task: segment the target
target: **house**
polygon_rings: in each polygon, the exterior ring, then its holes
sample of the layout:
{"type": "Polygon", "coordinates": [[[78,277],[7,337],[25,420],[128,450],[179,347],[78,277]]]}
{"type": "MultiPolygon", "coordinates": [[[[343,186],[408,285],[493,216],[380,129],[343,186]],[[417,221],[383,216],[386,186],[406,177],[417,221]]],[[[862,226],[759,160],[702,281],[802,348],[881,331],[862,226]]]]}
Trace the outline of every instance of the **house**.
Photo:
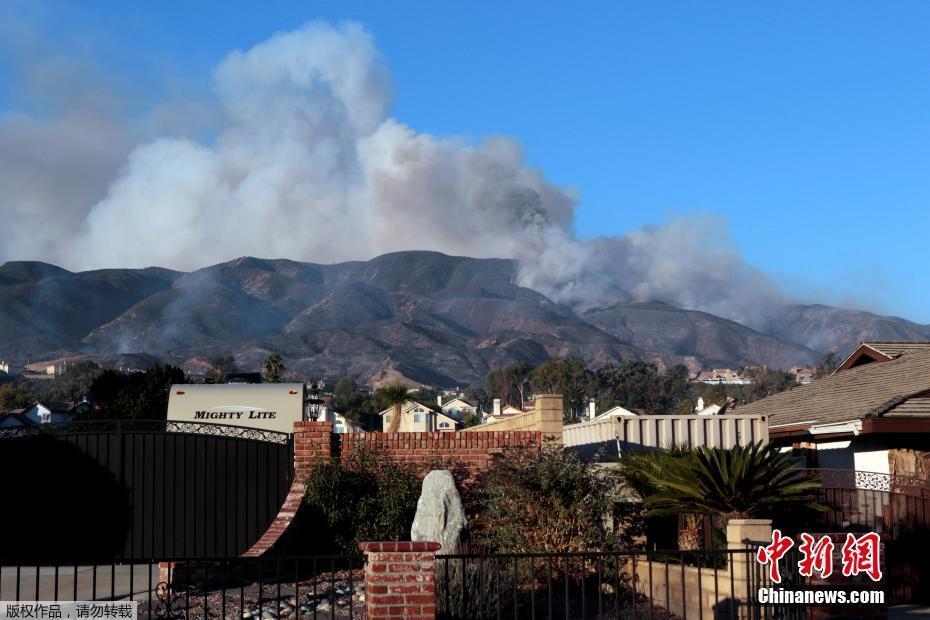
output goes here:
{"type": "Polygon", "coordinates": [[[528,411],[533,411],[532,406],[528,409],[520,408],[510,404],[502,405],[501,399],[496,399],[493,399],[493,407],[491,412],[485,413],[482,417],[482,423],[495,422],[510,417],[526,413],[528,411]]]}
{"type": "Polygon", "coordinates": [[[736,414],[758,414],[768,418],[771,440],[804,456],[807,466],[916,477],[930,481],[930,342],[864,342],[854,351],[832,375],[736,408],[736,414]]]}
{"type": "Polygon", "coordinates": [[[444,414],[458,421],[463,421],[466,416],[478,414],[478,409],[477,405],[460,397],[456,397],[443,403],[443,396],[440,395],[437,399],[437,403],[444,414]]]}
{"type": "Polygon", "coordinates": [[[362,427],[351,422],[345,418],[346,417],[333,409],[331,403],[331,397],[327,397],[330,402],[324,404],[319,414],[318,421],[329,422],[333,422],[333,432],[338,434],[351,433],[358,433],[363,432],[362,427]]]}
{"type": "Polygon", "coordinates": [[[864,341],[834,370],[833,374],[859,366],[875,362],[883,362],[893,360],[910,351],[923,350],[930,350],[930,341],[864,341]]]}
{"type": "Polygon", "coordinates": [[[626,409],[620,406],[615,406],[600,414],[595,414],[594,402],[592,400],[589,404],[589,421],[600,421],[615,417],[636,417],[638,414],[632,411],[626,409]]]}
{"type": "Polygon", "coordinates": [[[728,385],[743,385],[752,383],[751,379],[745,378],[737,371],[727,368],[720,368],[707,371],[702,371],[695,377],[694,381],[710,385],[715,385],[719,384],[728,385]]]}
{"type": "Polygon", "coordinates": [[[6,373],[8,375],[14,375],[21,374],[25,371],[25,367],[21,365],[14,364],[10,362],[6,361],[0,361],[0,372],[6,373]]]}
{"type": "Polygon", "coordinates": [[[85,400],[77,404],[69,403],[49,403],[48,405],[38,402],[27,408],[13,410],[4,414],[0,415],[0,428],[11,428],[44,424],[57,423],[70,421],[75,414],[82,413],[92,406],[85,400]]]}
{"type": "Polygon", "coordinates": [[[720,405],[713,404],[705,406],[705,402],[703,398],[699,396],[694,411],[695,414],[704,416],[713,415],[717,415],[723,406],[720,405]]]}
{"type": "MultiPolygon", "coordinates": [[[[397,429],[400,432],[453,432],[459,428],[461,422],[444,413],[437,407],[432,407],[413,400],[408,400],[401,404],[401,421],[397,429]]],[[[382,420],[382,432],[391,432],[394,407],[389,407],[379,413],[382,420]]]]}
{"type": "Polygon", "coordinates": [[[810,383],[814,378],[815,369],[813,368],[792,367],[788,372],[795,377],[795,382],[800,385],[805,385],[810,383]]]}

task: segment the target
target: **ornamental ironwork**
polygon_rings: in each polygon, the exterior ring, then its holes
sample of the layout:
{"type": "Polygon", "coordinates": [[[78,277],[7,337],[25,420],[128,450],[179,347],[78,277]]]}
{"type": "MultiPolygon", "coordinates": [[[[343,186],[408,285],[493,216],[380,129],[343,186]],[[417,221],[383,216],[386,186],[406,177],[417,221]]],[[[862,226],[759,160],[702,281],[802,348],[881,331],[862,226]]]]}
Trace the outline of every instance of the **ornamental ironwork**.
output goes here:
{"type": "Polygon", "coordinates": [[[0,429],[0,439],[31,437],[42,435],[105,433],[169,432],[187,434],[198,434],[255,440],[286,445],[291,437],[289,433],[249,427],[209,423],[159,420],[82,420],[23,427],[0,429]]]}
{"type": "Polygon", "coordinates": [[[857,490],[870,490],[896,493],[916,497],[930,497],[930,481],[911,476],[901,476],[882,473],[853,470],[814,468],[803,469],[808,474],[821,480],[824,488],[835,488],[857,490]]]}

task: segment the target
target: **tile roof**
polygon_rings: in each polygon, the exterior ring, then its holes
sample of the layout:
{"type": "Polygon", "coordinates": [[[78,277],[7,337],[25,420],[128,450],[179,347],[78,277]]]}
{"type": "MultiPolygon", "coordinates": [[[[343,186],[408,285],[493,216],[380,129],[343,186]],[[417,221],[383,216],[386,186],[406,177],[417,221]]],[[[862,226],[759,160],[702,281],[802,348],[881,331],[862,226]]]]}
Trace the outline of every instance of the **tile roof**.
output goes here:
{"type": "Polygon", "coordinates": [[[893,360],[854,367],[792,389],[736,408],[735,413],[768,415],[770,427],[808,423],[819,425],[852,421],[885,414],[910,398],[930,390],[930,346],[906,350],[893,360]]]}

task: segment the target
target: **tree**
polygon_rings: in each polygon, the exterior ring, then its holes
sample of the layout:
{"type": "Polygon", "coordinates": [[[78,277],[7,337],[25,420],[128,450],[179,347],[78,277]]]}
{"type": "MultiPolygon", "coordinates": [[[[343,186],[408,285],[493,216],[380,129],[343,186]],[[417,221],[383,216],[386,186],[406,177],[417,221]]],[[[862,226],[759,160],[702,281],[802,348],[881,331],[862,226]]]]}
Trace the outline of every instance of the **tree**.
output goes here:
{"type": "Polygon", "coordinates": [[[740,392],[742,397],[737,396],[738,400],[748,403],[778,393],[791,389],[797,385],[792,374],[778,369],[771,369],[763,367],[750,367],[743,370],[743,374],[751,380],[752,384],[741,386],[740,392]]]}
{"type": "Polygon", "coordinates": [[[94,404],[94,409],[84,414],[84,419],[166,419],[170,385],[184,383],[185,377],[182,369],[172,366],[157,365],[144,373],[124,373],[111,369],[105,370],[95,378],[90,387],[90,391],[94,404]]]}
{"type": "Polygon", "coordinates": [[[81,360],[67,366],[64,374],[51,381],[46,381],[40,397],[53,401],[76,402],[89,394],[90,387],[96,377],[103,372],[99,365],[90,360],[81,360]]]}
{"type": "Polygon", "coordinates": [[[506,367],[493,369],[486,378],[486,388],[491,400],[498,398],[505,404],[522,405],[526,395],[526,389],[530,383],[530,375],[533,369],[529,364],[519,362],[506,367]]]}
{"type": "Polygon", "coordinates": [[[609,363],[595,372],[595,378],[598,406],[602,411],[618,405],[630,410],[637,409],[656,414],[667,414],[681,412],[685,409],[690,413],[693,391],[693,387],[690,383],[687,369],[682,365],[673,366],[661,374],[655,364],[636,360],[627,360],[618,365],[609,363]]]}
{"type": "Polygon", "coordinates": [[[644,502],[651,515],[677,514],[682,513],[719,515],[727,519],[737,518],[770,517],[792,509],[825,510],[813,500],[815,492],[822,485],[819,480],[796,468],[791,454],[781,452],[775,445],[760,442],[749,446],[735,446],[729,449],[702,447],[663,457],[628,457],[635,462],[632,467],[625,463],[625,474],[633,487],[644,493],[644,502]],[[646,462],[645,466],[635,464],[636,458],[646,462]]]}
{"type": "Polygon", "coordinates": [[[34,400],[33,395],[27,390],[10,383],[0,385],[0,413],[6,412],[10,410],[24,408],[30,406],[34,400]]]}
{"type": "Polygon", "coordinates": [[[535,393],[561,394],[563,398],[563,415],[565,422],[573,422],[577,420],[579,413],[585,410],[588,398],[592,391],[594,383],[594,374],[589,371],[581,358],[575,357],[566,360],[556,359],[548,360],[531,372],[531,385],[535,393]]]}
{"type": "Polygon", "coordinates": [[[390,432],[398,432],[401,420],[401,415],[402,405],[408,398],[408,387],[399,383],[393,383],[378,389],[376,395],[376,400],[382,408],[392,407],[392,414],[390,432]]]}
{"type": "Polygon", "coordinates": [[[263,363],[263,370],[264,380],[269,383],[279,383],[285,367],[282,357],[277,353],[272,353],[267,356],[263,363]]]}
{"type": "Polygon", "coordinates": [[[814,371],[813,378],[818,379],[828,376],[834,371],[839,364],[840,360],[835,352],[832,351],[825,354],[819,361],[814,371]]]}
{"type": "Polygon", "coordinates": [[[209,382],[218,383],[223,383],[227,373],[233,371],[235,362],[235,358],[231,355],[215,357],[209,361],[211,368],[205,375],[205,379],[209,382]]]}
{"type": "Polygon", "coordinates": [[[465,399],[475,404],[482,411],[488,411],[492,406],[492,399],[486,390],[479,386],[469,386],[464,391],[465,399]]]}
{"type": "Polygon", "coordinates": [[[350,409],[356,403],[360,396],[356,382],[349,377],[343,377],[336,382],[333,393],[333,403],[336,408],[343,411],[350,409]]]}

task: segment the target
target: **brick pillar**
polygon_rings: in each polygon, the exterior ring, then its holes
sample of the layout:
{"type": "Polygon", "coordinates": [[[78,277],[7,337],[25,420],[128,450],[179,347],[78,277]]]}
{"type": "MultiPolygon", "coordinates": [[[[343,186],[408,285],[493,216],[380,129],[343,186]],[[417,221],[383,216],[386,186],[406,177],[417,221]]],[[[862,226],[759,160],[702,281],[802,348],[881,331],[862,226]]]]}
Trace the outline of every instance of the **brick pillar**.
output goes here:
{"type": "Polygon", "coordinates": [[[435,620],[436,614],[435,583],[435,552],[440,549],[439,542],[363,542],[358,546],[366,555],[365,574],[366,600],[367,618],[389,619],[435,620]]]}

